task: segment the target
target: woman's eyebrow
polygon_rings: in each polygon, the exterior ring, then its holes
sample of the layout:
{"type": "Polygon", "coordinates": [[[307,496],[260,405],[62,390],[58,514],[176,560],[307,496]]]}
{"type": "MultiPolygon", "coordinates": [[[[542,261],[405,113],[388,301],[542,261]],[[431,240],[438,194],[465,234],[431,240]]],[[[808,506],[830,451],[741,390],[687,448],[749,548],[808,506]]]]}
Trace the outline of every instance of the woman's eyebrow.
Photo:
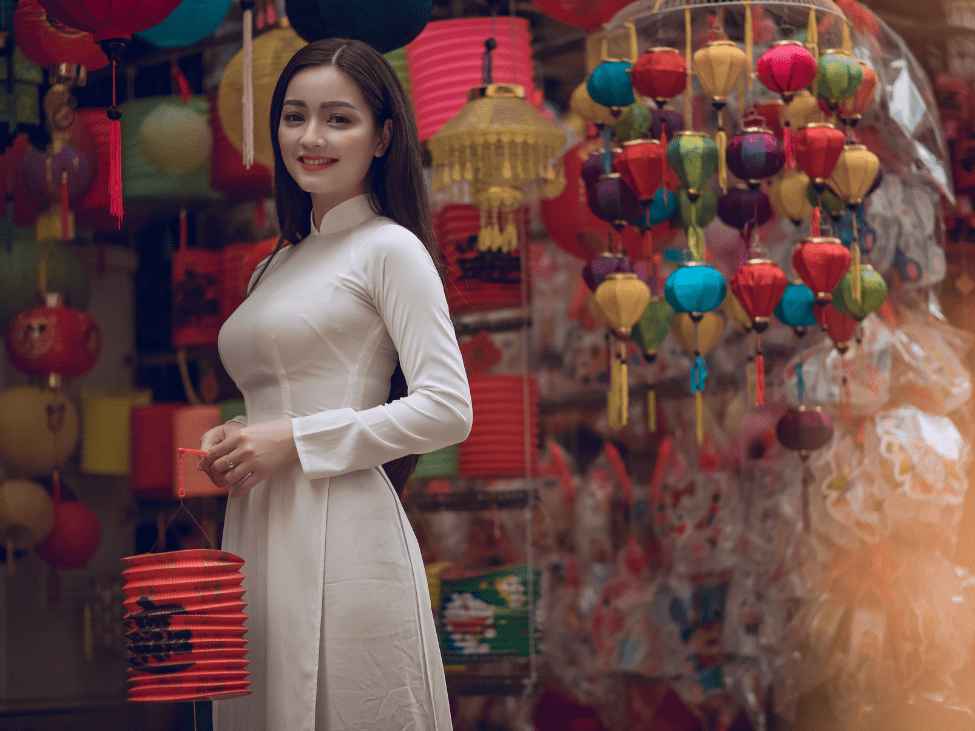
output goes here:
{"type": "MultiPolygon", "coordinates": [[[[337,107],[349,108],[358,111],[357,107],[350,102],[342,101],[325,101],[320,104],[320,108],[324,109],[328,108],[337,107]]],[[[303,100],[295,99],[289,99],[284,101],[284,105],[303,107],[309,106],[303,100]]]]}

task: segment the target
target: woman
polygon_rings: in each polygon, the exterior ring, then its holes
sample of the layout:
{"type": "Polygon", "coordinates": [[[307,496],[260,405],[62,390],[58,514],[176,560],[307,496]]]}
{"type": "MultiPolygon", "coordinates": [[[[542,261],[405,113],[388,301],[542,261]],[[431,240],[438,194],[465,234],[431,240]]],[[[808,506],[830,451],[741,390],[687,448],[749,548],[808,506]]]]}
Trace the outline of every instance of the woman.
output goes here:
{"type": "Polygon", "coordinates": [[[423,179],[415,119],[395,72],[377,51],[358,41],[330,39],[306,45],[284,68],[273,95],[270,116],[275,164],[275,196],[282,243],[253,275],[247,298],[220,331],[219,348],[224,364],[244,395],[247,416],[208,431],[200,445],[209,452],[198,463],[216,485],[230,487],[222,548],[244,558],[252,695],[215,704],[218,730],[229,731],[451,731],[445,681],[418,543],[383,464],[405,481],[413,456],[465,440],[472,424],[470,393],[446,302],[423,179]],[[410,394],[394,401],[391,386],[400,367],[410,394]]]}

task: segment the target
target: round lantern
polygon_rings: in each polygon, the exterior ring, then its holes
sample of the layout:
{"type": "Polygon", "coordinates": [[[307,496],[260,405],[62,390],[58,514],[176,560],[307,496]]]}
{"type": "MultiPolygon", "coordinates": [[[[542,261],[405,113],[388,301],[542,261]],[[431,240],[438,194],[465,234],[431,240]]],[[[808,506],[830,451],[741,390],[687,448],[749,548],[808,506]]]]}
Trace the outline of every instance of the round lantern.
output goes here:
{"type": "Polygon", "coordinates": [[[629,0],[603,0],[595,3],[590,0],[533,0],[533,4],[550,17],[558,21],[584,29],[590,29],[608,22],[616,13],[628,4],[629,0]]]}
{"type": "Polygon", "coordinates": [[[642,209],[641,205],[635,194],[622,179],[620,173],[611,173],[602,175],[596,185],[589,191],[588,200],[589,209],[599,218],[607,222],[619,232],[639,216],[642,209]]]}
{"type": "Polygon", "coordinates": [[[864,60],[857,60],[863,72],[863,80],[858,90],[850,98],[839,101],[838,108],[838,116],[847,124],[854,126],[858,123],[863,113],[873,101],[879,81],[877,74],[864,60]]]}
{"type": "Polygon", "coordinates": [[[782,169],[785,159],[782,143],[767,128],[749,127],[728,141],[726,156],[728,167],[735,176],[744,181],[752,188],[759,187],[762,180],[774,176],[782,169]]]}
{"type": "Polygon", "coordinates": [[[53,303],[21,313],[14,318],[7,332],[6,341],[7,352],[12,364],[20,370],[30,375],[57,374],[68,377],[78,377],[90,371],[98,361],[102,343],[101,333],[94,319],[85,312],[61,306],[56,298],[53,303]]]}
{"type": "Polygon", "coordinates": [[[79,418],[75,405],[60,391],[50,390],[32,386],[16,386],[0,392],[0,463],[12,473],[32,477],[48,474],[53,469],[63,464],[74,451],[79,438],[79,418]]]}
{"type": "Polygon", "coordinates": [[[617,120],[610,108],[599,104],[592,99],[588,91],[586,81],[577,87],[570,96],[570,109],[584,119],[593,124],[613,127],[617,120]]]}
{"type": "Polygon", "coordinates": [[[168,102],[162,102],[143,119],[139,132],[140,147],[147,160],[160,169],[176,175],[184,175],[197,169],[209,159],[212,151],[213,140],[206,114],[202,114],[190,105],[168,102]]]}
{"type": "Polygon", "coordinates": [[[644,104],[630,104],[621,116],[615,127],[615,137],[621,144],[632,141],[637,141],[647,136],[652,126],[652,113],[644,104]]]}
{"type": "Polygon", "coordinates": [[[669,219],[677,210],[677,195],[671,192],[665,187],[661,186],[656,192],[643,213],[632,224],[645,229],[651,228],[669,219]]]}
{"type": "MultiPolygon", "coordinates": [[[[812,452],[823,447],[831,441],[834,432],[832,419],[819,408],[801,405],[797,408],[788,408],[778,422],[776,428],[776,435],[782,446],[797,452],[804,464],[812,452]]],[[[809,492],[807,472],[804,467],[802,482],[802,511],[804,528],[808,531],[810,527],[809,492]]]]}
{"type": "Polygon", "coordinates": [[[865,198],[877,177],[879,169],[879,158],[863,145],[846,145],[838,158],[828,183],[829,187],[841,198],[850,210],[855,210],[865,198]]]}
{"type": "Polygon", "coordinates": [[[0,331],[6,333],[15,315],[44,303],[39,288],[39,279],[42,267],[46,278],[45,287],[48,291],[62,293],[66,304],[76,309],[83,310],[87,307],[90,295],[88,278],[83,266],[75,254],[60,244],[36,242],[25,233],[13,239],[9,249],[0,243],[0,331]]]}
{"type": "Polygon", "coordinates": [[[119,40],[128,41],[132,34],[149,29],[166,19],[179,4],[181,0],[157,0],[148,4],[139,0],[114,0],[107,2],[96,0],[40,0],[41,6],[57,20],[65,25],[92,33],[96,42],[119,40]]]}
{"type": "Polygon", "coordinates": [[[61,150],[49,157],[34,147],[28,149],[21,161],[18,172],[20,184],[28,195],[43,206],[55,202],[60,202],[64,193],[61,189],[65,188],[69,202],[75,202],[82,199],[90,192],[93,181],[88,161],[82,153],[70,145],[64,145],[61,150]]]}
{"type": "Polygon", "coordinates": [[[709,42],[704,48],[698,49],[693,56],[693,67],[706,95],[711,98],[716,108],[720,109],[725,104],[730,93],[736,86],[747,64],[746,53],[730,40],[717,40],[709,42]]]}
{"type": "Polygon", "coordinates": [[[845,51],[837,49],[828,49],[818,58],[818,96],[825,101],[830,110],[835,110],[840,101],[848,99],[856,93],[862,84],[864,76],[863,68],[858,61],[845,51]]]}
{"type": "Polygon", "coordinates": [[[640,348],[647,363],[652,363],[655,359],[659,349],[670,330],[677,314],[664,298],[656,297],[651,297],[640,319],[631,330],[630,337],[640,348]]]}
{"type": "Polygon", "coordinates": [[[826,187],[826,183],[832,174],[836,163],[845,146],[845,136],[842,131],[827,123],[814,123],[806,126],[795,133],[793,141],[797,165],[810,179],[818,192],[822,192],[826,187]]]}
{"type": "Polygon", "coordinates": [[[817,60],[803,44],[797,41],[788,40],[775,43],[760,56],[756,64],[756,71],[759,79],[767,89],[781,95],[786,104],[791,101],[795,93],[811,85],[816,77],[818,69],[817,60]]]}
{"type": "Polygon", "coordinates": [[[860,283],[854,283],[857,274],[854,268],[848,271],[834,291],[831,300],[833,306],[840,312],[849,315],[859,322],[882,306],[887,296],[887,287],[883,277],[868,265],[860,265],[859,270],[860,283]],[[859,287],[859,297],[853,295],[857,287],[859,287]]]}
{"type": "Polygon", "coordinates": [[[808,176],[799,171],[793,171],[776,179],[769,187],[769,197],[772,208],[781,217],[790,219],[797,227],[801,221],[812,214],[814,205],[807,197],[807,190],[811,186],[808,176]]]}
{"type": "Polygon", "coordinates": [[[696,201],[718,166],[718,147],[706,134],[699,132],[684,132],[675,133],[668,143],[667,152],[667,161],[686,191],[691,202],[696,201]]]}
{"type": "Polygon", "coordinates": [[[717,212],[719,217],[725,224],[742,232],[744,238],[746,229],[759,227],[770,221],[772,214],[771,206],[768,198],[762,190],[749,188],[732,188],[718,199],[717,212]]]}
{"type": "Polygon", "coordinates": [[[816,304],[822,306],[830,302],[832,293],[849,268],[852,261],[851,253],[838,239],[829,237],[808,237],[795,246],[792,256],[792,263],[796,272],[810,290],[814,293],[816,304]]]}
{"type": "Polygon", "coordinates": [[[842,355],[846,353],[849,348],[850,342],[855,338],[858,323],[851,315],[837,310],[831,303],[823,306],[817,304],[814,309],[817,321],[833,341],[838,352],[842,355]]]}
{"type": "Polygon", "coordinates": [[[725,296],[727,285],[722,274],[709,263],[695,261],[686,263],[670,274],[665,283],[665,297],[673,309],[679,313],[689,313],[693,319],[699,320],[704,313],[720,307],[725,296]]]}
{"type": "Polygon", "coordinates": [[[35,0],[20,0],[17,4],[13,18],[13,33],[18,47],[26,58],[47,69],[62,63],[83,66],[92,71],[102,68],[108,64],[108,59],[91,33],[79,30],[58,21],[35,0]]]}
{"type": "Polygon", "coordinates": [[[660,187],[664,184],[665,172],[668,166],[666,159],[666,150],[660,142],[652,140],[635,140],[624,144],[621,152],[613,161],[613,169],[621,175],[623,180],[636,194],[641,205],[648,205],[660,187]]]}
{"type": "Polygon", "coordinates": [[[586,83],[586,87],[590,97],[596,103],[611,109],[621,109],[635,103],[630,77],[631,63],[626,61],[607,60],[596,67],[590,75],[586,83]]]}
{"type": "MultiPolygon", "coordinates": [[[[278,78],[285,65],[298,50],[308,44],[290,27],[274,27],[253,39],[254,149],[254,160],[273,171],[274,162],[269,126],[259,122],[269,119],[271,97],[278,78]]],[[[243,51],[236,54],[226,66],[218,88],[217,103],[221,125],[227,137],[238,151],[242,151],[244,138],[241,102],[243,91],[243,51]]]]}
{"type": "Polygon", "coordinates": [[[686,62],[682,54],[675,48],[657,47],[650,49],[639,57],[631,72],[631,81],[633,88],[643,96],[652,98],[660,110],[672,98],[682,93],[686,86],[686,62]]]}
{"type": "MultiPolygon", "coordinates": [[[[482,53],[485,39],[495,36],[500,42],[491,55],[495,81],[501,80],[520,85],[530,92],[534,88],[532,74],[533,66],[529,22],[527,18],[513,18],[502,15],[497,17],[459,18],[428,23],[419,36],[405,47],[411,94],[420,140],[428,140],[464,107],[469,89],[482,85],[482,53]]],[[[273,85],[276,73],[270,80],[273,85]]],[[[236,101],[239,108],[239,96],[236,101]]]]}
{"type": "Polygon", "coordinates": [[[367,43],[383,53],[405,46],[418,36],[430,20],[432,0],[358,0],[354,4],[340,0],[286,0],[286,14],[298,34],[308,42],[328,38],[351,38],[367,43]]]}
{"type": "MultiPolygon", "coordinates": [[[[579,259],[588,260],[605,250],[611,227],[592,212],[587,204],[587,188],[581,176],[583,162],[601,142],[593,139],[582,141],[565,152],[561,159],[566,182],[563,192],[551,199],[543,199],[540,203],[541,216],[548,234],[558,246],[579,259]]],[[[622,248],[628,251],[638,251],[641,246],[640,233],[631,227],[622,230],[622,248]]]]}
{"type": "Polygon", "coordinates": [[[615,335],[621,339],[629,339],[632,326],[638,322],[646,309],[651,297],[649,289],[645,283],[639,280],[636,274],[631,272],[614,272],[607,275],[594,292],[594,298],[605,315],[615,335]]]}
{"type": "Polygon", "coordinates": [[[62,569],[75,569],[84,567],[97,552],[101,541],[101,530],[97,517],[91,509],[79,502],[61,502],[59,479],[55,476],[53,501],[54,527],[47,537],[36,546],[37,555],[52,567],[62,569]]]}
{"type": "Polygon", "coordinates": [[[805,284],[797,283],[790,283],[786,287],[775,309],[774,314],[782,323],[792,327],[797,335],[801,337],[806,334],[806,329],[817,324],[814,310],[815,296],[811,290],[805,284]]]}
{"type": "Polygon", "coordinates": [[[168,48],[187,47],[210,36],[225,18],[230,8],[232,0],[182,0],[167,18],[155,26],[137,34],[139,38],[157,47],[168,48]]]}
{"type": "Polygon", "coordinates": [[[54,526],[54,511],[52,502],[46,490],[39,484],[30,480],[20,479],[14,479],[0,482],[0,541],[6,550],[7,561],[11,562],[16,551],[24,551],[34,546],[49,535],[54,526]]]}

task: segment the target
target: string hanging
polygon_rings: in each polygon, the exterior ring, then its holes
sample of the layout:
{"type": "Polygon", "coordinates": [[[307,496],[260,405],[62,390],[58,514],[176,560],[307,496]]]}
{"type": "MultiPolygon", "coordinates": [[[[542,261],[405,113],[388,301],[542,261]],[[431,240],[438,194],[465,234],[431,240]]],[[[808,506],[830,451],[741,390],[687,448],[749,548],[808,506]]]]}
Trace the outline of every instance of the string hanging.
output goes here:
{"type": "Polygon", "coordinates": [[[242,103],[243,149],[243,163],[248,170],[252,167],[254,160],[254,111],[253,88],[253,16],[254,0],[241,0],[241,5],[243,12],[242,103]]]}

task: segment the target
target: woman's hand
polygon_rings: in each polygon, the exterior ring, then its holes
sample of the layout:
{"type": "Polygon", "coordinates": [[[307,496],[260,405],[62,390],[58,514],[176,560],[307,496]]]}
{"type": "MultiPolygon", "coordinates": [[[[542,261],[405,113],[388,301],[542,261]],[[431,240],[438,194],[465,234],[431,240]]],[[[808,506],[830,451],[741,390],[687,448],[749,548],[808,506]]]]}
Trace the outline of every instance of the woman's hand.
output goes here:
{"type": "Polygon", "coordinates": [[[201,441],[201,449],[207,449],[208,453],[200,461],[196,469],[205,471],[217,487],[231,487],[230,496],[235,498],[246,494],[257,484],[297,459],[298,455],[290,420],[276,420],[232,429],[233,422],[223,425],[224,432],[219,434],[220,426],[208,431],[201,441]]]}

